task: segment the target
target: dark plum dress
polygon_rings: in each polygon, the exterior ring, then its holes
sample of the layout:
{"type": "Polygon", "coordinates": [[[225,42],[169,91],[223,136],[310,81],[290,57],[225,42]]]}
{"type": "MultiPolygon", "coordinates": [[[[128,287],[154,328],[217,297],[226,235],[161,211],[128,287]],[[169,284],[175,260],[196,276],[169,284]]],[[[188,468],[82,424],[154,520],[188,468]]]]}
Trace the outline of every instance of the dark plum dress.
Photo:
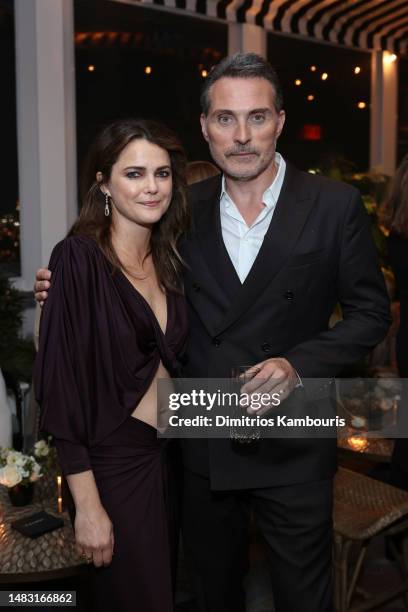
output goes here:
{"type": "Polygon", "coordinates": [[[113,561],[109,567],[97,569],[90,565],[93,607],[99,612],[171,612],[173,607],[165,458],[166,442],[158,438],[154,428],[131,415],[153,380],[161,360],[170,375],[176,375],[179,367],[178,359],[184,350],[187,331],[187,319],[184,297],[176,294],[167,294],[167,326],[164,335],[148,303],[119,270],[112,273],[112,267],[95,242],[85,236],[70,236],[56,246],[51,257],[52,285],[42,315],[39,350],[35,368],[35,389],[41,408],[41,428],[54,436],[63,473],[69,475],[92,469],[103,505],[113,524],[115,541],[113,561]]]}

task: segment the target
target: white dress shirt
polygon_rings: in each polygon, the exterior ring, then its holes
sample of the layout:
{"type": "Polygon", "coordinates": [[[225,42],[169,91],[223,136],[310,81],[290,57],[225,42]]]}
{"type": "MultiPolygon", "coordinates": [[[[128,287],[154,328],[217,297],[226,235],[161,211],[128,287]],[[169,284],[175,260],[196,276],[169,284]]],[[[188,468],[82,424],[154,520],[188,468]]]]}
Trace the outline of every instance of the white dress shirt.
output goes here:
{"type": "Polygon", "coordinates": [[[248,226],[238,209],[226,190],[225,177],[222,178],[222,188],[220,200],[220,211],[222,235],[225,246],[236,271],[243,284],[258,254],[266,233],[269,227],[283,183],[286,167],[286,163],[280,154],[275,152],[275,162],[278,166],[278,171],[272,183],[264,192],[262,200],[264,207],[252,225],[248,226]]]}

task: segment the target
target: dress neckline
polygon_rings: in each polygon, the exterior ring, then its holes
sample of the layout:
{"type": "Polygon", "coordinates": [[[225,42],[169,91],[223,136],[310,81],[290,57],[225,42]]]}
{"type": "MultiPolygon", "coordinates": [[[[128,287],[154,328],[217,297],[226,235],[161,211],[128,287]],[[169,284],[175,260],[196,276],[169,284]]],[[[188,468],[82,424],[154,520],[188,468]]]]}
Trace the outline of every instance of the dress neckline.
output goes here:
{"type": "Polygon", "coordinates": [[[122,278],[131,289],[136,293],[138,297],[142,302],[150,314],[153,321],[155,325],[160,332],[163,337],[166,337],[169,329],[169,315],[170,311],[169,302],[169,297],[167,292],[165,293],[166,303],[166,325],[164,331],[162,328],[157,318],[157,317],[149,303],[146,299],[142,294],[133,284],[120,268],[117,268],[116,273],[119,273],[122,278]]]}

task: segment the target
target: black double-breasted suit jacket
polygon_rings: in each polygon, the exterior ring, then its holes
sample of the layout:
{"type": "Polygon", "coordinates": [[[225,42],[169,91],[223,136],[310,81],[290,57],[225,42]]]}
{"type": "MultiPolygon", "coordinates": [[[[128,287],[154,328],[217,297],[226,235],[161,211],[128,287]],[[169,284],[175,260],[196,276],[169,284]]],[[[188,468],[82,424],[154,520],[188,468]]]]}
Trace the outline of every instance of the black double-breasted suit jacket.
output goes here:
{"type": "MultiPolygon", "coordinates": [[[[192,228],[183,241],[181,251],[186,264],[185,291],[189,307],[190,332],[185,377],[204,378],[229,378],[232,366],[255,364],[272,357],[286,357],[302,378],[333,378],[347,365],[356,362],[383,338],[389,326],[389,303],[365,211],[358,191],[351,186],[301,172],[288,163],[283,184],[272,219],[257,257],[244,283],[240,282],[223,242],[220,217],[221,176],[214,177],[191,186],[192,228]],[[329,330],[329,319],[337,303],[341,304],[343,320],[329,330]]],[[[330,478],[336,469],[336,439],[263,439],[257,444],[241,445],[226,439],[193,439],[182,442],[186,469],[210,477],[213,489],[257,488],[330,478]]]]}

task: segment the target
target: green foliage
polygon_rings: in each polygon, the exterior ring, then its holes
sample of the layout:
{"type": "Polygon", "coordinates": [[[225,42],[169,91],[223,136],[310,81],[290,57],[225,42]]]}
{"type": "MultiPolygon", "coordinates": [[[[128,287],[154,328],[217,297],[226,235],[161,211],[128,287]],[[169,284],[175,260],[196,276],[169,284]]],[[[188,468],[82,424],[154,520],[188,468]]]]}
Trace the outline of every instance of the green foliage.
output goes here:
{"type": "Polygon", "coordinates": [[[35,354],[35,348],[32,340],[22,338],[20,333],[23,317],[24,298],[21,292],[13,288],[8,278],[0,275],[0,368],[10,374],[17,380],[22,380],[30,382],[35,354]]]}

